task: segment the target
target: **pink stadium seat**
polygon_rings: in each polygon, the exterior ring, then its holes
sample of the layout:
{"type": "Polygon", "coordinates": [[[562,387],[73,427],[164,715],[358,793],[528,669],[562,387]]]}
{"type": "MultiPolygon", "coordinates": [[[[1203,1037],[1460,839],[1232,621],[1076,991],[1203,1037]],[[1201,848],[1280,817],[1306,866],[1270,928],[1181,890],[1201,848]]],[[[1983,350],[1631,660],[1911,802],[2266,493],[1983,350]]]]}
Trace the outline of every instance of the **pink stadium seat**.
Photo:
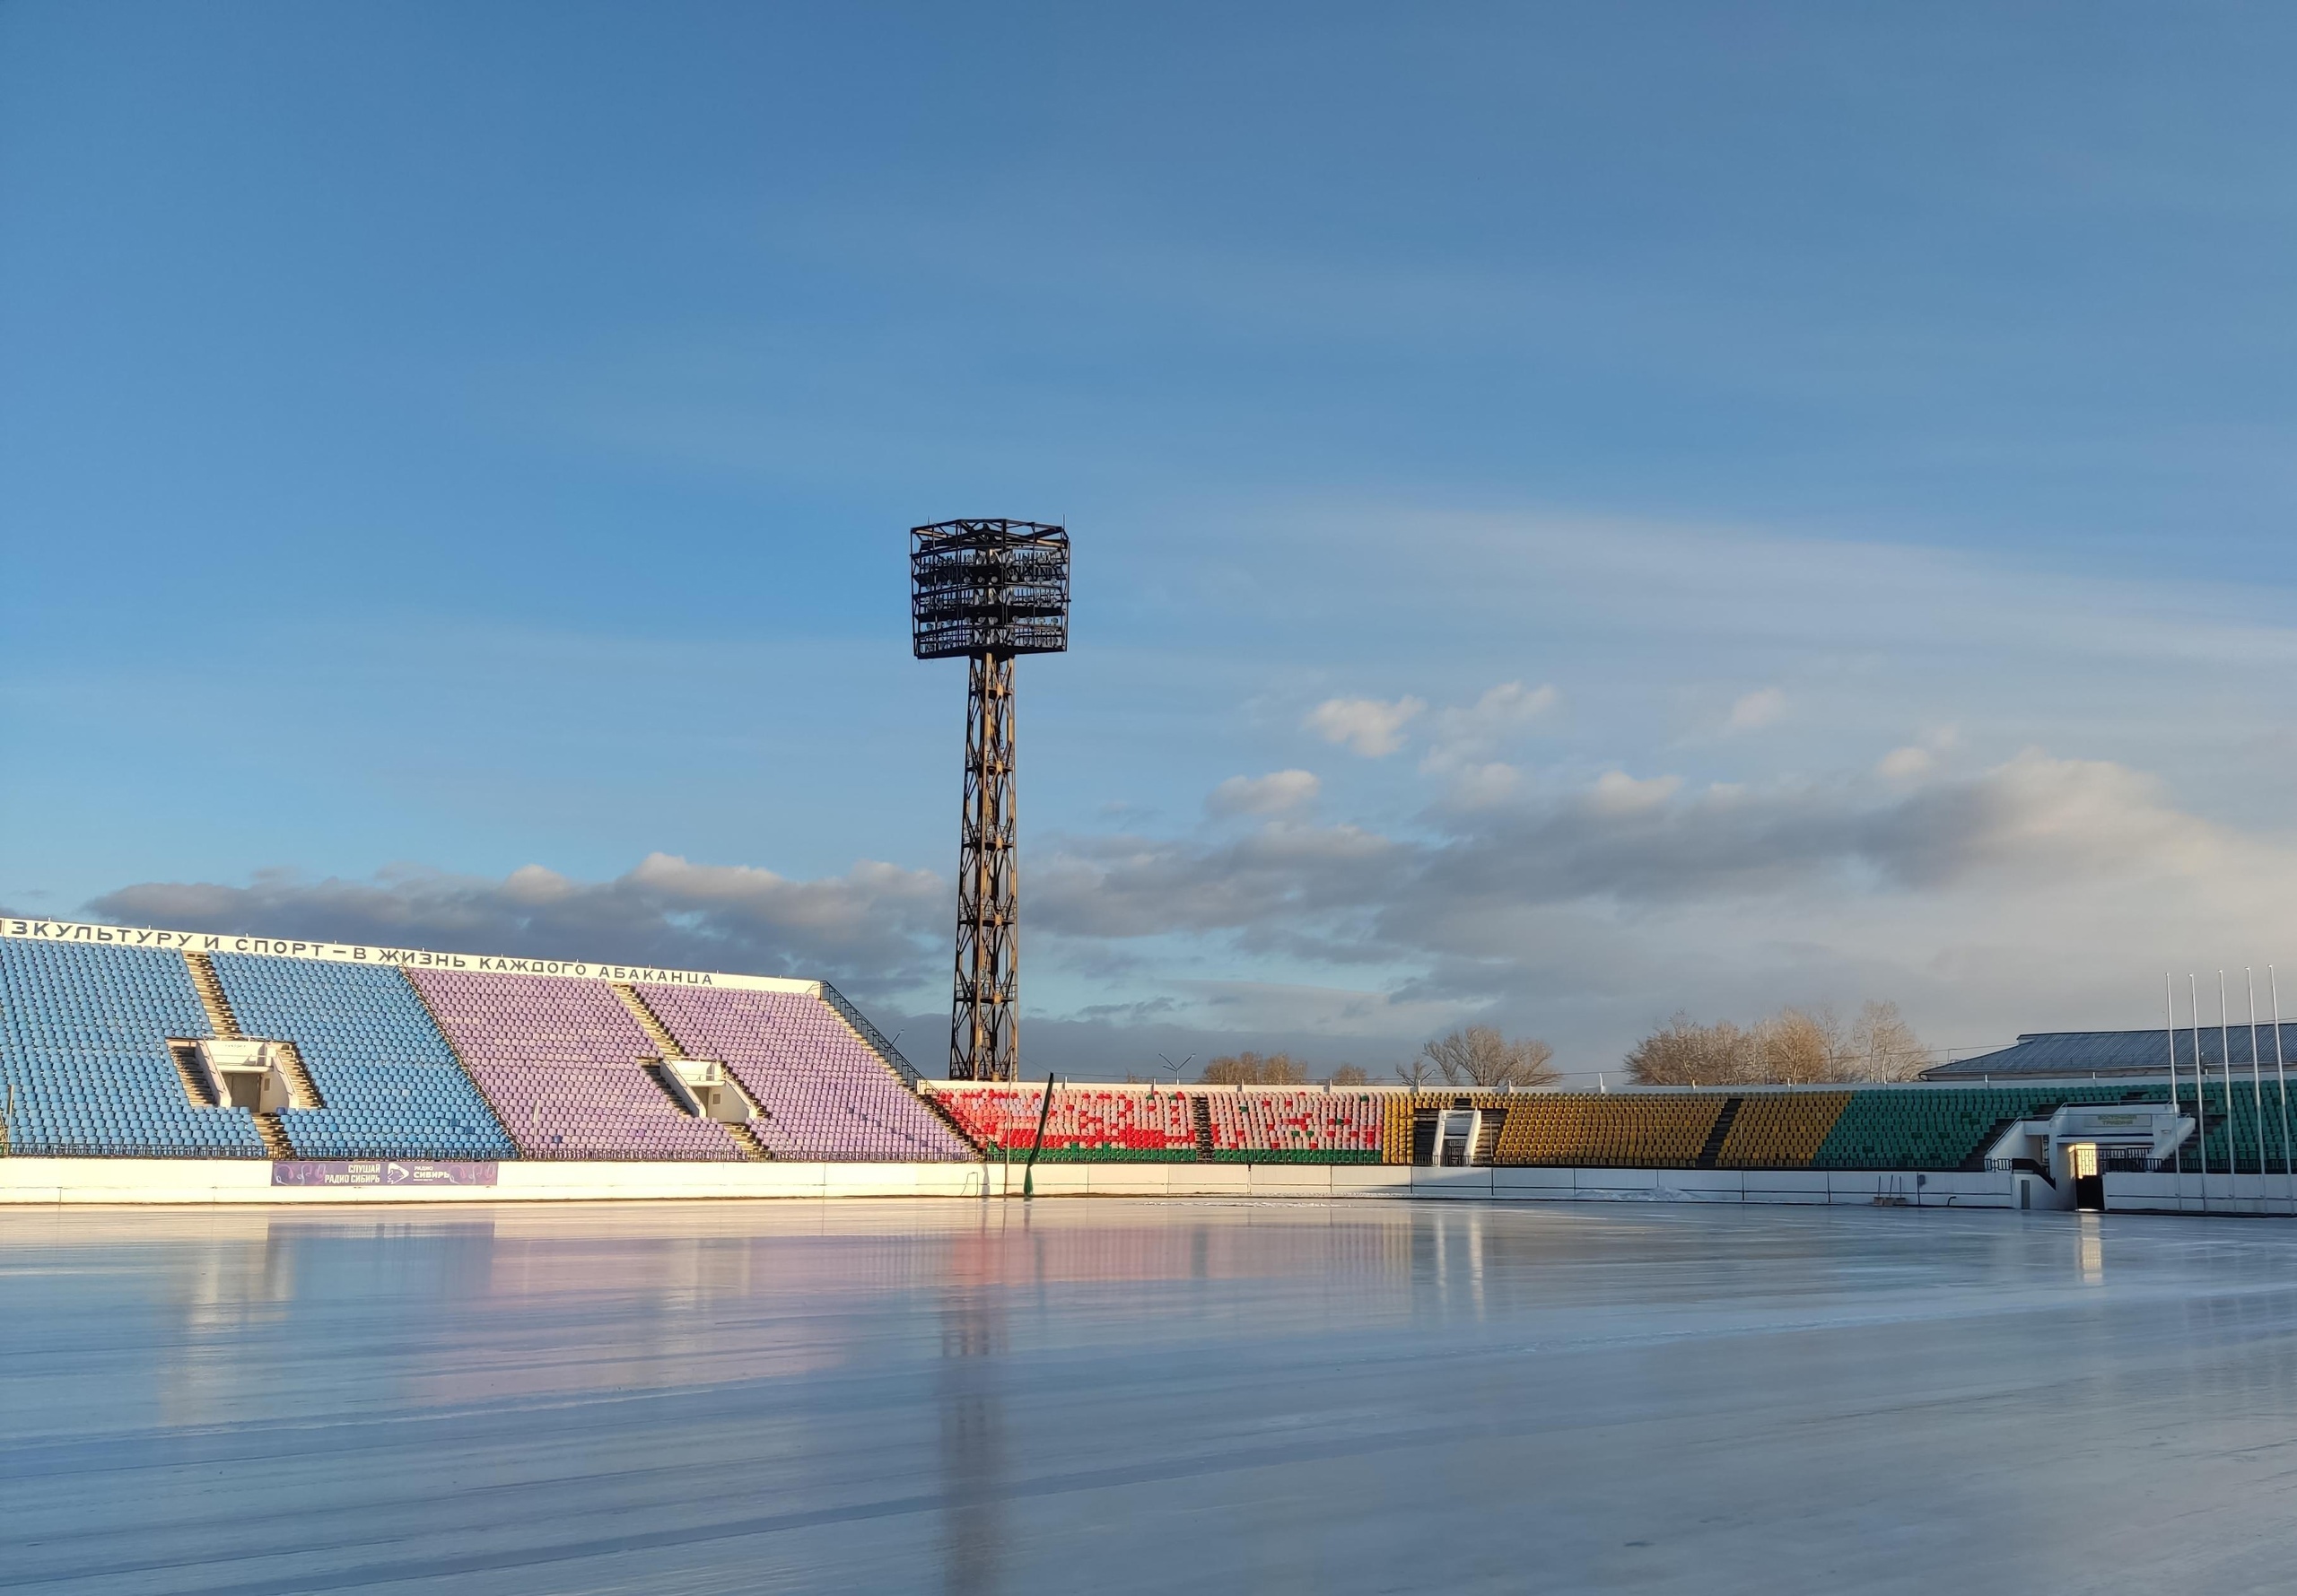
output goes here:
{"type": "Polygon", "coordinates": [[[745,1156],[720,1125],[682,1113],[641,1065],[659,1051],[603,982],[539,976],[419,970],[407,972],[524,1157],[546,1159],[737,1160],[745,1156]]]}
{"type": "Polygon", "coordinates": [[[768,1117],[751,1127],[776,1158],[849,1161],[969,1161],[974,1156],[823,999],[810,994],[668,985],[641,985],[647,1005],[690,1054],[724,1063],[768,1117]]]}

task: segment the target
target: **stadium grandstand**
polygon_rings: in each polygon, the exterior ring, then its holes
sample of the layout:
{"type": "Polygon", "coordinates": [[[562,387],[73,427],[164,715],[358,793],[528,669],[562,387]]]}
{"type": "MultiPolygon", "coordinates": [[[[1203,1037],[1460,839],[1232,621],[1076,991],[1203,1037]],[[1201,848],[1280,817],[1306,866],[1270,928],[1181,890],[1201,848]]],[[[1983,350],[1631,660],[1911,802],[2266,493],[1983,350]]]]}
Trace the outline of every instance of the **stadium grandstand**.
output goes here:
{"type": "Polygon", "coordinates": [[[1731,1172],[1825,1179],[1831,1173],[1998,1175],[1994,1196],[2019,1206],[2073,1206],[2101,1173],[2287,1176],[2297,1206],[2297,1154],[2283,1096],[2251,1084],[2247,1030],[2177,1038],[2185,1053],[2174,1076],[2166,1033],[2048,1033],[1900,1086],[1497,1092],[1347,1086],[1255,1086],[923,1080],[857,1009],[821,981],[14,920],[0,922],[0,1147],[17,1159],[267,1160],[285,1167],[372,1159],[440,1169],[522,1164],[789,1165],[1377,1165],[1445,1170],[1731,1172]],[[2206,1099],[2195,1113],[2197,1056],[2206,1099]]]}
{"type": "Polygon", "coordinates": [[[965,1161],[977,1155],[910,1086],[913,1073],[835,991],[817,982],[13,920],[0,929],[0,1070],[6,1090],[6,1151],[18,1156],[595,1161],[965,1161]]]}

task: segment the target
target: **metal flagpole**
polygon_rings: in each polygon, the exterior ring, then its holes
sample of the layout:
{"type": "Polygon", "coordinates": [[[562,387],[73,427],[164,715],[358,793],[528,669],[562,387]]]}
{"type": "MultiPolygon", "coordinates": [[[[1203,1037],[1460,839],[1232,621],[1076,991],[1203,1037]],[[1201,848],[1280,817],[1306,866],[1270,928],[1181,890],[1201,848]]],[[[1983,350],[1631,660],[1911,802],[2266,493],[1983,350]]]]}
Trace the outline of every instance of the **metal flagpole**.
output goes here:
{"type": "MultiPolygon", "coordinates": [[[[2165,1011],[2170,1086],[2173,1120],[2181,1114],[2176,1063],[2174,1018],[2173,988],[2170,972],[2165,972],[2165,1011]]],[[[2178,1175],[2182,1175],[2182,1138],[2173,1150],[2173,1170],[2178,1175]]]]}
{"type": "Polygon", "coordinates": [[[2245,981],[2247,985],[2249,1012],[2249,1036],[2252,1068],[2253,1094],[2260,1177],[2266,1173],[2263,1131],[2264,1123],[2261,1083],[2261,1064],[2258,1054],[2253,968],[2245,966],[2245,981]]]}
{"type": "Polygon", "coordinates": [[[2197,1077],[2197,1145],[2201,1181],[2201,1198],[2203,1213],[2207,1213],[2207,1178],[2205,1100],[2206,1076],[2203,1062],[2199,1040],[2197,984],[2197,977],[2189,972],[2189,1017],[2197,1077]]]}
{"type": "Polygon", "coordinates": [[[2230,1050],[2230,1030],[2225,972],[2220,968],[2221,1002],[2221,1061],[2225,1077],[2226,1098],[2222,1120],[2229,1141],[2226,1153],[2227,1173],[2231,1176],[2238,1173],[2237,1129],[2233,1109],[2233,1079],[2230,1050]]]}
{"type": "Polygon", "coordinates": [[[2279,1085],[2284,1160],[2284,1176],[2289,1184],[2293,1214],[2297,1214],[2297,1170],[2293,1170],[2287,1087],[2277,990],[2277,979],[2274,966],[2268,965],[2268,971],[2276,1050],[2276,1073],[2279,1085]]]}

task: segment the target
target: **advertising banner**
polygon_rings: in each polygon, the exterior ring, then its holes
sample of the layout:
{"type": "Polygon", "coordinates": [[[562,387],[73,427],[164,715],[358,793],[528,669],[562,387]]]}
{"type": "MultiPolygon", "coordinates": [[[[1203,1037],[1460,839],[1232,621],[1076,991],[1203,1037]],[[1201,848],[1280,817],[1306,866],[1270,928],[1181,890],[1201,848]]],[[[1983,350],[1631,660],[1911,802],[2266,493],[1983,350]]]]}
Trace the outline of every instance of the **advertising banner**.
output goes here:
{"type": "Polygon", "coordinates": [[[422,1160],[280,1161],[272,1164],[272,1185],[282,1187],[308,1186],[329,1187],[470,1186],[492,1187],[497,1183],[497,1164],[493,1162],[436,1162],[422,1160]]]}
{"type": "Polygon", "coordinates": [[[205,953],[231,953],[417,969],[464,970],[480,972],[528,974],[612,981],[725,988],[815,995],[822,983],[811,981],[546,958],[457,954],[249,936],[112,926],[16,916],[0,916],[0,938],[205,953]]]}

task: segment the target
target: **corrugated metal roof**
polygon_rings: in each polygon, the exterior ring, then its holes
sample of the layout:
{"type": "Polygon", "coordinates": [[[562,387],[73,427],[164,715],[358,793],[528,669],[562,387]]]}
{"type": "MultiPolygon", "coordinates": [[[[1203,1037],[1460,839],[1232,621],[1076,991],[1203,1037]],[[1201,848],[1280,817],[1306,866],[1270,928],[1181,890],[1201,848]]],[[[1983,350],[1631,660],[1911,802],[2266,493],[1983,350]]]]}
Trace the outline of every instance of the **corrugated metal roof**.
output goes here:
{"type": "MultiPolygon", "coordinates": [[[[2167,1074],[2170,1051],[2170,1033],[2163,1028],[2141,1031],[2049,1033],[2022,1034],[2013,1046],[1935,1068],[1923,1073],[1926,1079],[1952,1080],[2021,1076],[2103,1074],[2167,1074]]],[[[2199,1054],[2205,1068],[2223,1068],[2229,1049],[2233,1065],[2245,1069],[2250,1062],[2249,1027],[2239,1022],[2226,1033],[2205,1024],[2199,1032],[2199,1054]]],[[[2175,1032],[2176,1064],[2180,1072],[2194,1068],[2196,1036],[2189,1027],[2175,1032]]],[[[2258,1051],[2263,1068],[2269,1072],[2276,1067],[2273,1026],[2269,1022],[2258,1027],[2258,1051]]],[[[2281,1056],[2289,1065],[2297,1065],[2297,1022],[2282,1024],[2281,1056]]]]}

